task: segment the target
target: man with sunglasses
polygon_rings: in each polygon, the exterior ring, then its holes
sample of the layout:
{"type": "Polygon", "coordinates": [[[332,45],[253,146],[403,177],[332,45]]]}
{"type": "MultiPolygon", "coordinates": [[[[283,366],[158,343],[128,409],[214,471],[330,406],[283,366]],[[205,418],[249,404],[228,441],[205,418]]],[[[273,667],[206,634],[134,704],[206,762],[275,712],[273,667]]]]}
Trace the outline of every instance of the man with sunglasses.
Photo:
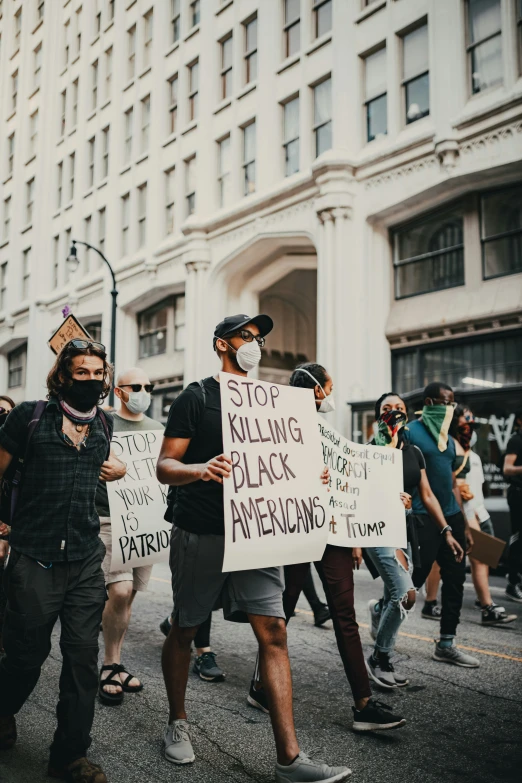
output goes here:
{"type": "MultiPolygon", "coordinates": [[[[449,433],[456,405],[452,388],[442,382],[432,382],[424,389],[424,405],[421,418],[408,425],[409,441],[422,451],[426,465],[426,471],[430,486],[440,505],[447,524],[442,531],[428,514],[417,489],[414,489],[412,511],[418,519],[417,531],[421,564],[413,573],[413,584],[419,589],[426,581],[435,562],[439,563],[442,581],[441,614],[433,612],[433,620],[440,620],[440,638],[436,643],[432,658],[437,661],[474,669],[479,666],[478,660],[459,649],[454,643],[462,606],[466,568],[466,557],[459,562],[446,542],[446,533],[450,533],[466,553],[470,552],[473,543],[469,525],[462,511],[462,501],[456,479],[456,446],[449,433]]],[[[424,617],[434,608],[428,603],[423,610],[424,617]]]]}
{"type": "MultiPolygon", "coordinates": [[[[231,459],[223,453],[219,375],[189,385],[174,402],[171,408],[157,468],[158,479],[163,483],[178,487],[174,506],[170,561],[174,601],[173,622],[162,652],[162,665],[169,703],[170,713],[164,736],[163,753],[168,761],[180,765],[195,762],[190,729],[185,708],[185,695],[189,670],[191,645],[198,628],[217,604],[222,606],[225,619],[250,623],[259,644],[261,672],[268,700],[277,753],[275,778],[278,783],[345,781],[351,771],[344,767],[332,768],[322,762],[313,761],[298,749],[293,719],[291,674],[286,643],[285,615],[282,598],[284,586],[280,567],[223,573],[224,531],[223,483],[231,474],[231,459]]],[[[225,318],[215,328],[213,344],[223,371],[242,376],[258,366],[266,336],[273,328],[272,319],[266,315],[255,316],[238,315],[225,318]]]]}
{"type": "MultiPolygon", "coordinates": [[[[96,495],[96,506],[100,521],[100,536],[106,548],[106,553],[102,566],[104,573],[108,597],[104,610],[102,624],[104,640],[104,662],[100,673],[99,694],[100,701],[107,705],[118,705],[123,701],[124,695],[141,691],[143,686],[138,678],[129,673],[121,661],[121,654],[124,637],[129,626],[133,601],[137,591],[146,591],[153,566],[124,567],[117,571],[111,571],[112,545],[112,532],[106,483],[100,480],[96,495]]],[[[114,432],[131,431],[164,430],[161,423],[145,415],[151,404],[151,396],[154,386],[142,368],[131,368],[119,373],[115,387],[115,396],[119,399],[120,407],[113,415],[114,432]]]]}

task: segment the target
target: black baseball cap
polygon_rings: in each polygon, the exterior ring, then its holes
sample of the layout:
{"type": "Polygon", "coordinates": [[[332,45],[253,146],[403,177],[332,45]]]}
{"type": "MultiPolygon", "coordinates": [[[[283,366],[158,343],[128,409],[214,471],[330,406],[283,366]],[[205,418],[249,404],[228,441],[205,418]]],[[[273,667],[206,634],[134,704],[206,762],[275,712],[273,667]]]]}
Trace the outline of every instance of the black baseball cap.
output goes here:
{"type": "Polygon", "coordinates": [[[265,336],[273,330],[273,320],[267,314],[262,314],[252,317],[242,314],[225,317],[216,327],[214,333],[214,348],[217,339],[224,337],[238,331],[249,324],[253,324],[258,327],[261,336],[265,336]]]}

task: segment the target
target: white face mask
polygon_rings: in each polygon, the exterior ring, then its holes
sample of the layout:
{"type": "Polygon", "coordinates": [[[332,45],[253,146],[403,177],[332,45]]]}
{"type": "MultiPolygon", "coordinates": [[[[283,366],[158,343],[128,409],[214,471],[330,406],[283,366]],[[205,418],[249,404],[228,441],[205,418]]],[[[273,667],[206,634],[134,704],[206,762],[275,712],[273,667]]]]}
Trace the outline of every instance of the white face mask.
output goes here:
{"type": "Polygon", "coordinates": [[[261,349],[257,341],[253,340],[251,343],[244,343],[236,350],[229,343],[225,343],[235,351],[238,364],[243,371],[248,372],[257,367],[261,359],[261,349]]]}
{"type": "Polygon", "coordinates": [[[149,407],[151,403],[151,394],[142,389],[140,392],[128,392],[128,399],[125,403],[126,406],[131,413],[136,414],[144,413],[149,407]]]}
{"type": "Polygon", "coordinates": [[[307,374],[320,388],[323,393],[324,397],[321,401],[318,410],[323,413],[327,413],[335,411],[335,401],[333,393],[327,396],[321,384],[317,380],[309,371],[304,368],[297,368],[298,370],[307,374]]]}

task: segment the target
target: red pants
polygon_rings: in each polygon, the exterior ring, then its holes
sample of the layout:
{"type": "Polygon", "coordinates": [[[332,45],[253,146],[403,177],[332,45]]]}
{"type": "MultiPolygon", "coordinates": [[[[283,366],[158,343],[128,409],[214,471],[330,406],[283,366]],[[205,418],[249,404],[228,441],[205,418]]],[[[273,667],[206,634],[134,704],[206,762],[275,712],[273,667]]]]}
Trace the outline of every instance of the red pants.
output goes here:
{"type": "MultiPolygon", "coordinates": [[[[352,550],[349,548],[327,545],[321,561],[314,563],[321,579],[334,626],[338,648],[352,692],[355,701],[372,695],[365,663],[354,606],[354,590],[352,550]]],[[[302,590],[310,565],[306,563],[294,565],[285,566],[285,589],[283,597],[283,603],[287,621],[291,618],[302,590]]]]}

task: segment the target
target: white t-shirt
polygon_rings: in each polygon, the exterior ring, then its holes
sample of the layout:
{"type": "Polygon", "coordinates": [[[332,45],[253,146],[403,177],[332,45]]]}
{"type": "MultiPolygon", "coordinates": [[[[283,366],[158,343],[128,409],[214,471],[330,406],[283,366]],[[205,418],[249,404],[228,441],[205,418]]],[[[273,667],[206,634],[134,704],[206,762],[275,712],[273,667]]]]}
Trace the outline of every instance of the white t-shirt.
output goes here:
{"type": "Polygon", "coordinates": [[[484,477],[481,459],[474,451],[471,451],[469,459],[470,469],[466,477],[467,482],[474,497],[469,501],[465,501],[463,504],[465,514],[468,521],[478,518],[479,522],[483,522],[491,517],[485,506],[483,492],[484,477]]]}

